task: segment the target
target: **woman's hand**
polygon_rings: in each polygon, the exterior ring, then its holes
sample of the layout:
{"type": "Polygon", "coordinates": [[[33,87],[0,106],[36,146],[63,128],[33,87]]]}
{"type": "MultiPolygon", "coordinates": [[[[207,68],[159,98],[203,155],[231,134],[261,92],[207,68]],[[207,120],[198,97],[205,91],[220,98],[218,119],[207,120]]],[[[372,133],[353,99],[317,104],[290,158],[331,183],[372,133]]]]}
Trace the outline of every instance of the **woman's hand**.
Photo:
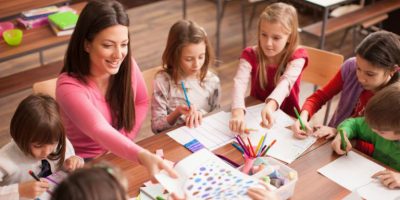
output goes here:
{"type": "Polygon", "coordinates": [[[334,139],[331,144],[333,149],[337,154],[342,155],[346,153],[352,149],[352,146],[348,138],[347,139],[347,134],[344,130],[343,132],[344,138],[347,145],[345,151],[341,149],[341,137],[338,133],[334,139]]]}
{"type": "Polygon", "coordinates": [[[330,139],[337,135],[337,130],[334,128],[328,126],[318,125],[316,126],[314,126],[314,130],[315,130],[313,134],[315,137],[320,138],[330,139]]]}
{"type": "Polygon", "coordinates": [[[69,157],[69,158],[65,160],[63,168],[67,171],[70,172],[78,168],[82,168],[84,165],[84,161],[81,157],[77,156],[73,156],[69,157]]]}
{"type": "Polygon", "coordinates": [[[36,180],[20,183],[18,189],[19,187],[19,196],[22,197],[26,198],[33,199],[39,196],[49,188],[49,184],[48,183],[45,179],[41,179],[41,181],[36,181],[36,180]]]}
{"type": "Polygon", "coordinates": [[[168,174],[169,176],[173,178],[177,178],[178,174],[170,167],[164,162],[164,160],[152,153],[147,150],[143,149],[145,150],[140,151],[138,155],[138,159],[141,165],[143,165],[149,172],[150,173],[152,182],[157,182],[155,178],[154,179],[154,175],[158,173],[162,170],[165,170],[168,174]]]}
{"type": "Polygon", "coordinates": [[[246,125],[244,119],[244,110],[240,108],[235,108],[237,109],[232,109],[231,114],[231,118],[229,122],[229,127],[231,131],[242,134],[245,133],[246,125]]]}
{"type": "Polygon", "coordinates": [[[195,105],[192,104],[190,107],[190,108],[186,114],[186,120],[185,118],[186,126],[188,126],[190,128],[195,128],[201,125],[202,121],[202,117],[203,117],[201,112],[197,110],[195,105]]]}
{"type": "Polygon", "coordinates": [[[385,170],[376,173],[371,177],[374,178],[378,178],[383,185],[391,189],[400,188],[400,173],[389,170],[385,170]]]}

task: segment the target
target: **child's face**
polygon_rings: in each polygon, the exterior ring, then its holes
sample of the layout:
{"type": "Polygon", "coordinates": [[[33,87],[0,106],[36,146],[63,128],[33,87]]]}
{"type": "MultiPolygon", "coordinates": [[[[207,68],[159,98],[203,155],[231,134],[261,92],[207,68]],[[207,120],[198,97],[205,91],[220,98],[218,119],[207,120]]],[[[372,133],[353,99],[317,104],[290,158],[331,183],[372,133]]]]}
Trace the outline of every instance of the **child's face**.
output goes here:
{"type": "Polygon", "coordinates": [[[385,131],[374,129],[372,129],[374,132],[378,134],[382,137],[388,140],[394,141],[396,140],[400,140],[400,134],[398,134],[394,131],[385,131]]]}
{"type": "Polygon", "coordinates": [[[269,58],[271,58],[277,55],[282,52],[286,45],[289,37],[290,33],[288,33],[280,23],[272,23],[266,20],[261,20],[259,38],[261,47],[265,56],[269,58]]]}
{"type": "Polygon", "coordinates": [[[103,30],[98,33],[91,42],[87,41],[85,43],[85,52],[89,53],[90,59],[90,71],[91,75],[95,76],[112,75],[118,73],[120,66],[122,62],[125,58],[128,52],[128,40],[129,42],[128,33],[128,27],[121,25],[114,25],[103,30]]]}
{"type": "Polygon", "coordinates": [[[51,144],[44,144],[44,145],[34,143],[30,146],[33,157],[40,160],[47,158],[55,149],[57,147],[57,143],[51,144]]]}
{"type": "Polygon", "coordinates": [[[360,56],[356,55],[357,72],[357,76],[358,80],[363,87],[364,89],[374,91],[378,90],[384,86],[388,83],[391,77],[389,72],[386,70],[382,68],[377,67],[373,65],[369,62],[360,56]]]}
{"type": "Polygon", "coordinates": [[[206,46],[204,42],[197,43],[199,44],[190,43],[184,46],[182,49],[181,57],[180,62],[181,69],[183,70],[185,78],[186,77],[190,77],[195,78],[199,74],[202,67],[204,65],[206,53],[206,46]]]}

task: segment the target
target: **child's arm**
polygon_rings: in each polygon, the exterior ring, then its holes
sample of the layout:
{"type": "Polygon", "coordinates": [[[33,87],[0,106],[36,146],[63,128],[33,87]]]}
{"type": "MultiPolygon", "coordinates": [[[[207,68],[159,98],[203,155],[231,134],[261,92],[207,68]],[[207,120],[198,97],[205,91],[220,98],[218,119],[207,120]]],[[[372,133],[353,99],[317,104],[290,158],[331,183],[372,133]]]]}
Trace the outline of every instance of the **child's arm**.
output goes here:
{"type": "Polygon", "coordinates": [[[272,113],[278,109],[286,97],[289,96],[291,90],[292,90],[293,86],[299,77],[302,71],[305,64],[305,58],[298,58],[288,63],[285,72],[281,76],[275,88],[265,101],[266,103],[261,113],[262,117],[262,122],[264,126],[268,128],[272,127],[273,123],[272,113]]]}
{"type": "Polygon", "coordinates": [[[372,177],[372,178],[376,178],[379,179],[382,184],[391,189],[400,188],[400,173],[390,170],[386,170],[375,173],[372,177]]]}
{"type": "Polygon", "coordinates": [[[229,124],[230,128],[233,132],[244,133],[244,131],[246,127],[244,120],[244,113],[245,105],[244,101],[247,88],[251,75],[251,71],[252,69],[250,63],[249,63],[244,59],[240,59],[239,64],[239,66],[236,74],[234,78],[234,87],[232,99],[232,108],[231,112],[232,116],[229,124]]]}

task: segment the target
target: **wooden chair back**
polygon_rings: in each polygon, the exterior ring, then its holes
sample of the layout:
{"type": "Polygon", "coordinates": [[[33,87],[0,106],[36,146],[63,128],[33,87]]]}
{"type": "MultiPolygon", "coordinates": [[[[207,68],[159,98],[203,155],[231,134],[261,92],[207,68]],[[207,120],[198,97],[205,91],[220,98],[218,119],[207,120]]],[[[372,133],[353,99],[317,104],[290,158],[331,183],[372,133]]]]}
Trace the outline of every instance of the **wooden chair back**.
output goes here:
{"type": "MultiPolygon", "coordinates": [[[[307,50],[309,58],[307,67],[303,73],[302,80],[313,84],[316,86],[320,87],[328,83],[334,76],[339,70],[344,60],[344,58],[342,55],[327,51],[305,46],[302,47],[307,50]]],[[[331,102],[329,101],[325,112],[323,124],[326,125],[328,121],[330,106],[331,102]]]]}
{"type": "Polygon", "coordinates": [[[158,66],[154,67],[147,69],[143,71],[142,72],[143,77],[145,81],[147,89],[149,96],[151,96],[153,92],[153,81],[157,72],[161,70],[162,70],[162,66],[158,66]]]}

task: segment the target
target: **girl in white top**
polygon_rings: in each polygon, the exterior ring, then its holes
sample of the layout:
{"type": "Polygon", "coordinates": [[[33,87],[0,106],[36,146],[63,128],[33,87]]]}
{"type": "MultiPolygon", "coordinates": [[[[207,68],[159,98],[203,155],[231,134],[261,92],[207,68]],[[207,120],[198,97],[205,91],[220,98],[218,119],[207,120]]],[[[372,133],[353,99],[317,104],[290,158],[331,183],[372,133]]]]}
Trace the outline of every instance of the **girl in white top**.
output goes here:
{"type": "Polygon", "coordinates": [[[152,114],[151,126],[154,133],[158,133],[167,129],[178,125],[185,124],[190,128],[195,127],[201,124],[202,116],[207,113],[219,108],[219,102],[221,94],[220,87],[220,80],[215,74],[208,70],[209,65],[212,60],[212,51],[206,34],[203,28],[191,21],[185,20],[180,20],[173,25],[170,30],[166,47],[162,57],[164,69],[155,76],[151,108],[152,114]],[[187,91],[187,95],[190,103],[190,108],[186,101],[182,83],[187,91]]]}
{"type": "Polygon", "coordinates": [[[0,149],[0,199],[14,200],[27,198],[32,199],[40,195],[48,189],[49,185],[44,179],[36,180],[27,172],[31,171],[36,175],[40,177],[44,177],[53,171],[63,170],[70,171],[83,166],[84,163],[82,158],[75,156],[73,148],[71,144],[66,138],[64,128],[61,122],[58,105],[52,97],[45,95],[30,95],[20,103],[11,121],[10,130],[12,141],[0,149]],[[50,167],[45,174],[42,162],[49,163],[50,167]]]}

